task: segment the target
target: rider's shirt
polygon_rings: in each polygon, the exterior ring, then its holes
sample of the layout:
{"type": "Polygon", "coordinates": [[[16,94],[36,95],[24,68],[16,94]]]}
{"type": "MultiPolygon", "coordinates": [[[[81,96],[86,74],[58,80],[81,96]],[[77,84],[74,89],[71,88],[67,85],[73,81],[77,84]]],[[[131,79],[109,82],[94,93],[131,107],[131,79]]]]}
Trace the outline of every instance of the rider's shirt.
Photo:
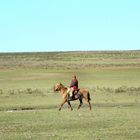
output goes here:
{"type": "Polygon", "coordinates": [[[78,81],[79,80],[75,79],[71,81],[71,83],[70,87],[74,89],[74,90],[78,90],[78,81]]]}

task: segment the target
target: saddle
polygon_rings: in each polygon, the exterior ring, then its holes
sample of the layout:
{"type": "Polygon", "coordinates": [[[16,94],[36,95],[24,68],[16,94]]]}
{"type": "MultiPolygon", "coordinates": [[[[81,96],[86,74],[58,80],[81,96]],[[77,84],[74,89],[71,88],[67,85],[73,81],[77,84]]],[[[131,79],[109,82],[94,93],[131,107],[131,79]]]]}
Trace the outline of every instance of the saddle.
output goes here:
{"type": "Polygon", "coordinates": [[[74,95],[79,94],[79,90],[81,89],[78,89],[74,91],[74,95]]]}
{"type": "Polygon", "coordinates": [[[73,96],[71,98],[69,95],[69,100],[74,100],[78,99],[80,95],[79,92],[80,89],[77,90],[76,89],[73,93],[73,96]]]}

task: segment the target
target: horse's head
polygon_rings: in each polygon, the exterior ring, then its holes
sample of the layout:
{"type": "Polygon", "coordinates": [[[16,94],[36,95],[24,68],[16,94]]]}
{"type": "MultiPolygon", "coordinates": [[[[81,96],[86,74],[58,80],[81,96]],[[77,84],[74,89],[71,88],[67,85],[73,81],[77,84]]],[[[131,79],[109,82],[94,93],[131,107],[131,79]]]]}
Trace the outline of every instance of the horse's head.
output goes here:
{"type": "Polygon", "coordinates": [[[57,83],[54,87],[54,91],[60,91],[63,85],[61,83],[57,83]]]}

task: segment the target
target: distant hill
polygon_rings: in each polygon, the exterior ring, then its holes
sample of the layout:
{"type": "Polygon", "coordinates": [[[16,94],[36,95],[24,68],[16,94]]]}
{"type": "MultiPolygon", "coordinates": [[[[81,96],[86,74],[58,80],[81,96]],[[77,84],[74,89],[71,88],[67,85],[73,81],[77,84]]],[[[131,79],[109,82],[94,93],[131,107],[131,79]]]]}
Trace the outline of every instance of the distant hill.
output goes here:
{"type": "Polygon", "coordinates": [[[138,51],[82,51],[62,52],[45,52],[19,53],[0,53],[0,68],[36,68],[55,69],[76,69],[87,68],[106,67],[140,67],[140,50],[136,50],[138,51]]]}

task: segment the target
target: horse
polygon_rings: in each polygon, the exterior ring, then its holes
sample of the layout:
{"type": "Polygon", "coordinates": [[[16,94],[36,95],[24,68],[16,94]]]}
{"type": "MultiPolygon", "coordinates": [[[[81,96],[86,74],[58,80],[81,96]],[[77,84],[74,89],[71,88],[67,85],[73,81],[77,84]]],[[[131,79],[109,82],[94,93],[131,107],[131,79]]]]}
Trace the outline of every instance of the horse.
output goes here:
{"type": "Polygon", "coordinates": [[[63,99],[62,103],[60,104],[59,111],[62,109],[63,106],[67,101],[69,108],[70,106],[71,112],[73,109],[71,105],[70,101],[78,100],[79,98],[80,103],[78,107],[79,110],[82,105],[83,103],[83,98],[86,100],[89,106],[90,111],[92,109],[90,101],[91,100],[89,91],[86,89],[79,89],[77,94],[76,94],[74,99],[70,99],[69,97],[69,93],[68,92],[70,88],[69,87],[65,87],[63,84],[59,83],[57,83],[54,87],[54,91],[59,91],[63,99]]]}

